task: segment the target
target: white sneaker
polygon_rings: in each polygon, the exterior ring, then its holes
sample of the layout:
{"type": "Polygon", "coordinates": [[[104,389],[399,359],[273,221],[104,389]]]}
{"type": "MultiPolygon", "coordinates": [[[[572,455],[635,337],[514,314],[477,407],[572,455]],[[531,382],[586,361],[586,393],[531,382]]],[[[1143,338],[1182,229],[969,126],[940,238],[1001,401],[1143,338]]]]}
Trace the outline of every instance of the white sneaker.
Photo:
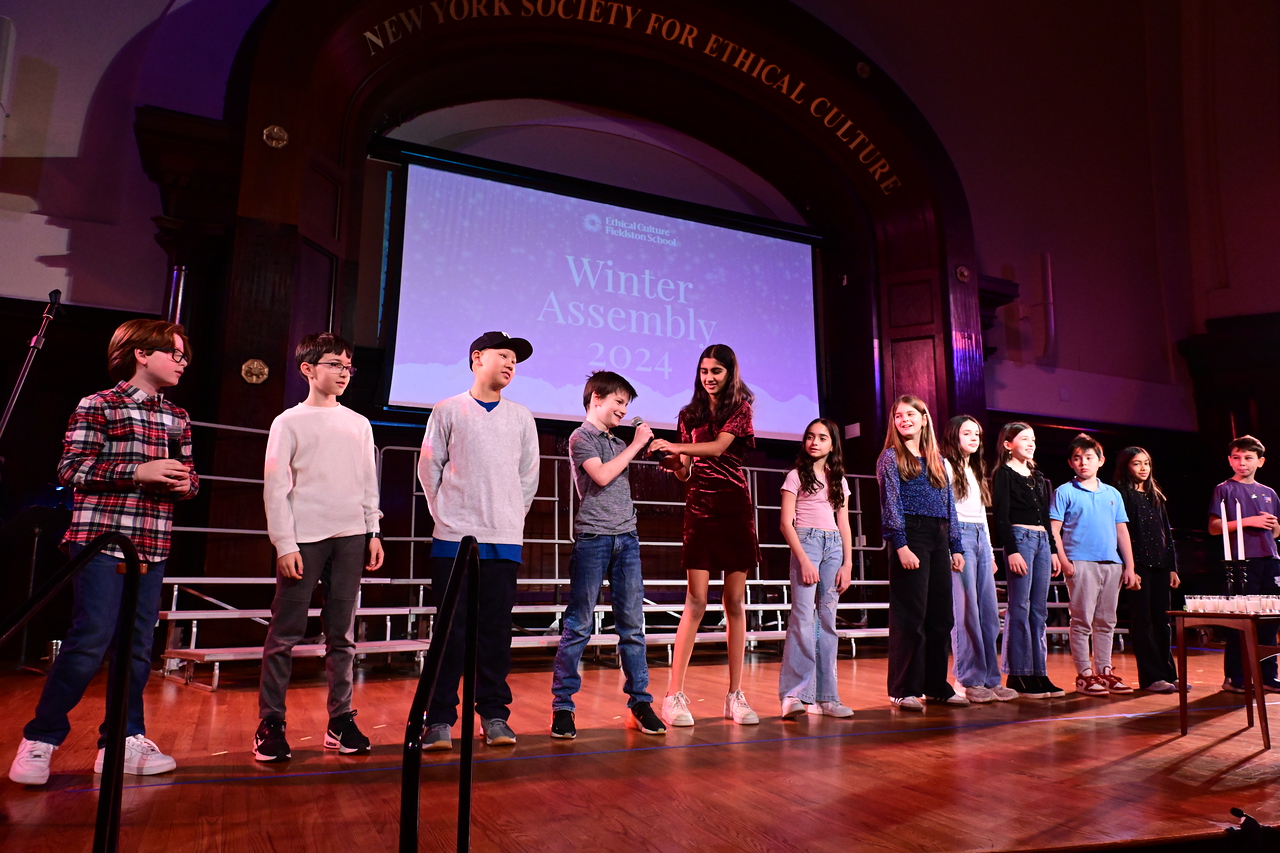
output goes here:
{"type": "Polygon", "coordinates": [[[1005,702],[1017,699],[1020,695],[1017,691],[1003,685],[998,685],[991,689],[994,699],[999,702],[1005,702]]]}
{"type": "Polygon", "coordinates": [[[30,740],[23,738],[9,771],[9,778],[17,784],[30,785],[43,785],[47,783],[50,773],[50,764],[52,753],[59,747],[43,742],[30,740]]]}
{"type": "Polygon", "coordinates": [[[981,686],[977,687],[964,687],[965,696],[971,703],[980,704],[997,701],[997,698],[993,690],[981,686]]]}
{"type": "Polygon", "coordinates": [[[908,696],[906,697],[891,697],[891,703],[896,707],[902,710],[924,712],[924,705],[917,696],[908,696]]]}
{"type": "MultiPolygon", "coordinates": [[[[161,752],[154,743],[143,735],[139,734],[128,737],[124,743],[125,751],[123,773],[134,775],[153,775],[173,771],[177,766],[174,758],[161,752]]],[[[94,772],[99,774],[103,772],[105,761],[105,748],[99,749],[94,766],[94,772]]]]}
{"type": "Polygon", "coordinates": [[[838,700],[833,701],[820,701],[808,707],[808,713],[813,715],[828,716],[836,718],[846,718],[854,716],[854,711],[850,708],[838,700]]]}
{"type": "Polygon", "coordinates": [[[782,700],[781,707],[781,715],[783,719],[796,719],[806,713],[806,704],[796,696],[787,696],[782,700]]]}
{"type": "Polygon", "coordinates": [[[682,691],[664,697],[660,716],[668,726],[677,727],[686,727],[694,725],[694,719],[689,709],[689,699],[682,691]]]}
{"type": "Polygon", "coordinates": [[[731,719],[736,723],[742,725],[753,725],[759,723],[759,717],[749,705],[741,689],[726,695],[724,715],[726,719],[731,719]]]}

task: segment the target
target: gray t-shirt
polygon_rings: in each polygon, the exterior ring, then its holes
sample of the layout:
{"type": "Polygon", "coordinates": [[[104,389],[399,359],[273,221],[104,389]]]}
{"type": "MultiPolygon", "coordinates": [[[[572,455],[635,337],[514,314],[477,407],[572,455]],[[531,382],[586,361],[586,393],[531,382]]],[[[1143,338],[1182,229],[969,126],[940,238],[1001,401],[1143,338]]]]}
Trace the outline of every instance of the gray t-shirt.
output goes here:
{"type": "Polygon", "coordinates": [[[628,446],[623,440],[586,422],[572,433],[569,440],[569,450],[574,480],[580,504],[575,520],[575,532],[608,535],[627,533],[636,529],[636,515],[632,499],[628,473],[626,468],[606,486],[600,487],[583,468],[584,463],[595,457],[606,464],[628,446]]]}

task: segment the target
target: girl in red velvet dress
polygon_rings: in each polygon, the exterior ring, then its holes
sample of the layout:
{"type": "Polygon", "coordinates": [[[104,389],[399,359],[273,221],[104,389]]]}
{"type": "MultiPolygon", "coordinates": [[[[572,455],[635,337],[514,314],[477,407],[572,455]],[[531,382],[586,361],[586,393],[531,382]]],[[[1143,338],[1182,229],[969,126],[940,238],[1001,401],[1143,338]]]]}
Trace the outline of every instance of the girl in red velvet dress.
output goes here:
{"type": "Polygon", "coordinates": [[[680,444],[659,439],[652,442],[650,449],[669,453],[662,465],[688,484],[683,537],[682,564],[687,573],[687,595],[675,640],[671,678],[661,715],[669,726],[692,726],[694,721],[683,689],[685,676],[701,619],[705,612],[710,576],[714,570],[725,573],[722,600],[726,617],[729,679],[723,716],[743,725],[760,722],[740,690],[745,648],[746,615],[744,606],[746,575],[761,559],[754,527],[753,505],[742,463],[745,450],[755,447],[752,414],[753,395],[740,378],[735,353],[726,345],[711,345],[701,354],[692,401],[679,414],[680,444]]]}

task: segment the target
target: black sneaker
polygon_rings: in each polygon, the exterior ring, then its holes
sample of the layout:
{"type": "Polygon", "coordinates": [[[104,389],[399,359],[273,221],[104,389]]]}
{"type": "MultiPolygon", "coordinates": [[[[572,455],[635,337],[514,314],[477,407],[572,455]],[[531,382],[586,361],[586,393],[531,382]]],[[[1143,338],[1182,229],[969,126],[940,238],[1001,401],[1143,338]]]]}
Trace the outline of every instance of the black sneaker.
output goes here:
{"type": "Polygon", "coordinates": [[[368,753],[371,748],[371,742],[360,730],[353,719],[358,713],[354,710],[330,719],[328,729],[324,738],[324,747],[328,749],[336,749],[341,754],[359,754],[368,753]]]}
{"type": "Polygon", "coordinates": [[[254,737],[254,744],[253,755],[256,761],[267,763],[283,762],[291,759],[291,751],[285,736],[285,720],[274,717],[269,717],[261,720],[254,737]]]}
{"type": "Polygon", "coordinates": [[[647,702],[639,702],[630,708],[630,714],[627,719],[628,723],[635,726],[642,733],[652,735],[664,735],[667,727],[653,710],[651,704],[647,702]]]}
{"type": "Polygon", "coordinates": [[[1020,697],[1037,699],[1048,698],[1049,694],[1040,683],[1036,676],[1021,676],[1009,675],[1007,679],[1007,686],[1011,689],[1017,691],[1020,697]]]}
{"type": "Polygon", "coordinates": [[[1064,697],[1066,694],[1065,690],[1055,685],[1047,676],[1035,676],[1041,688],[1046,694],[1048,698],[1064,697]]]}
{"type": "Polygon", "coordinates": [[[577,735],[574,712],[566,709],[554,710],[550,730],[551,738],[566,739],[574,739],[577,735]]]}

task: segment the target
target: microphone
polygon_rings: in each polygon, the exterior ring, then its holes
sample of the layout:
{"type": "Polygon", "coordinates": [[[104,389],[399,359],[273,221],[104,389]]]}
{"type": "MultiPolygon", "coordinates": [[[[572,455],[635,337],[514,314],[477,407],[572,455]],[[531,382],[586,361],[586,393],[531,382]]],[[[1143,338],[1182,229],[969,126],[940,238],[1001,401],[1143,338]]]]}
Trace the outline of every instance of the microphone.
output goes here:
{"type": "Polygon", "coordinates": [[[167,432],[168,458],[180,461],[182,456],[182,448],[183,430],[181,425],[173,424],[169,424],[167,432]]]}
{"type": "MultiPolygon", "coordinates": [[[[652,444],[652,437],[639,454],[652,461],[660,461],[666,454],[662,451],[653,451],[649,450],[649,444],[652,444]]],[[[631,424],[632,428],[637,428],[645,423],[642,417],[637,416],[632,419],[631,424]]]]}

